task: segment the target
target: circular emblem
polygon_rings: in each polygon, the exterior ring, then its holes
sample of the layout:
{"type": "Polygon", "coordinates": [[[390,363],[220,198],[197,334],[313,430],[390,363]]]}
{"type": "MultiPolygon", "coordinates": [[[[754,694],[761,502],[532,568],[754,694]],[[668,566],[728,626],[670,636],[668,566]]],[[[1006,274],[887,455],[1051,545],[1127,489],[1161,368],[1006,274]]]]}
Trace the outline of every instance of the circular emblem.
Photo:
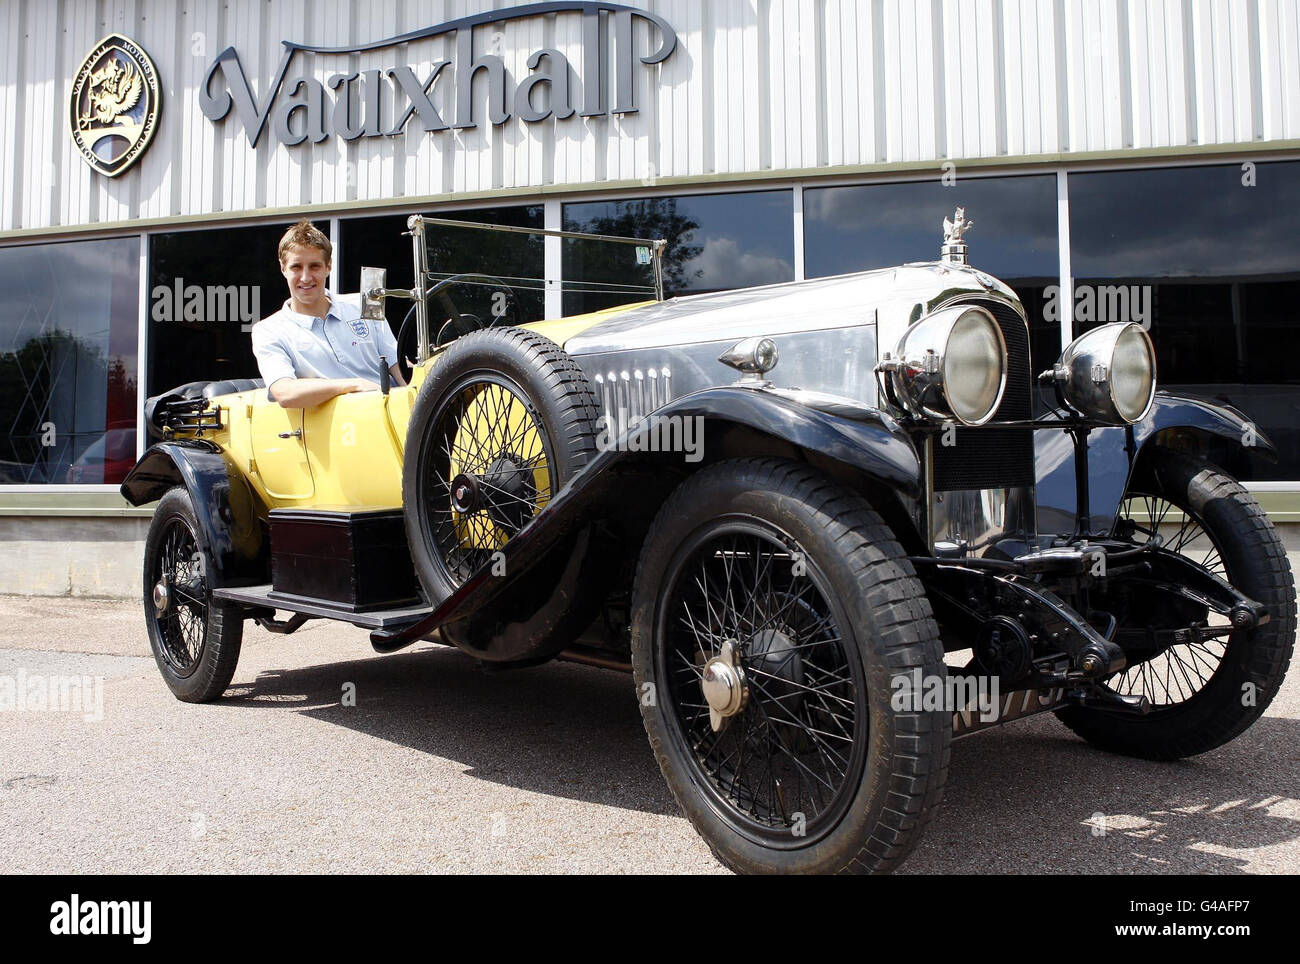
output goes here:
{"type": "Polygon", "coordinates": [[[69,118],[71,134],[85,162],[102,174],[113,178],[125,170],[147,149],[157,127],[160,104],[158,76],[152,61],[139,45],[122,35],[111,34],[99,42],[77,71],[72,87],[69,118]]]}

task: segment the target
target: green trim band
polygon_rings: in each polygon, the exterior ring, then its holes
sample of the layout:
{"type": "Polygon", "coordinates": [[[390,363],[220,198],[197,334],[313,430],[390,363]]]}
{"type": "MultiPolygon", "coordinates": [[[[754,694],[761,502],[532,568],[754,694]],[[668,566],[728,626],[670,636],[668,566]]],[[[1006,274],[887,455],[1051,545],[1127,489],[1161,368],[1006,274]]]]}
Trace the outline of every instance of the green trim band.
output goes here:
{"type": "Polygon", "coordinates": [[[13,517],[35,518],[40,517],[53,517],[68,518],[75,517],[108,518],[116,517],[131,518],[150,518],[154,510],[145,508],[109,509],[71,508],[13,508],[0,506],[0,518],[13,517]]]}
{"type": "Polygon", "coordinates": [[[152,507],[133,507],[117,492],[7,492],[0,486],[0,516],[43,517],[124,517],[148,518],[152,516],[152,507]]]}

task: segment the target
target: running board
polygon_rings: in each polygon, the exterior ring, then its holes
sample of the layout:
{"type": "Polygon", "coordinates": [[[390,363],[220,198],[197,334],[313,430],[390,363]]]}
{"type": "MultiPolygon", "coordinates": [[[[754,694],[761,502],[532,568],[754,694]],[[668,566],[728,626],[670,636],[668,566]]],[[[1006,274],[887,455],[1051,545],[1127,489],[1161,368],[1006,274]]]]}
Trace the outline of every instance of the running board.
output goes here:
{"type": "Polygon", "coordinates": [[[426,605],[414,605],[389,609],[377,609],[359,612],[329,601],[275,592],[270,584],[256,586],[219,588],[213,591],[213,598],[243,605],[292,612],[312,617],[334,619],[372,630],[394,630],[414,624],[432,611],[426,605]]]}

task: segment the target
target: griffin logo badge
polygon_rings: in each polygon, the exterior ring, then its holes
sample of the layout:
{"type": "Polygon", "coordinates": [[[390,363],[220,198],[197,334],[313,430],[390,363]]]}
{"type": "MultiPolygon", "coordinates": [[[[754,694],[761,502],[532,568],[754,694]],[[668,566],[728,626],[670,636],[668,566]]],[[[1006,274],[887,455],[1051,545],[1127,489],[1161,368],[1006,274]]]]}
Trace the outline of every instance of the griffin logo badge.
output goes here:
{"type": "Polygon", "coordinates": [[[114,177],[126,170],[146,149],[157,127],[160,104],[158,77],[152,61],[139,45],[124,36],[112,33],[99,42],[77,71],[72,88],[69,117],[71,134],[86,162],[101,174],[114,177]]]}

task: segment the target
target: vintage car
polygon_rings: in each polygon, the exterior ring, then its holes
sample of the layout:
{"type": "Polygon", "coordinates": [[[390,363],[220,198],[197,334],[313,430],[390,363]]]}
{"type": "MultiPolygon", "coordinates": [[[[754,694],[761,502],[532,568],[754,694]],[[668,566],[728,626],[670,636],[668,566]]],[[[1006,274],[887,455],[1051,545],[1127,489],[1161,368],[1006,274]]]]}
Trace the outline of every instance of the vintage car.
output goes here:
{"type": "MultiPolygon", "coordinates": [[[[1237,410],[1157,391],[1154,346],[1141,325],[1110,323],[1085,332],[1057,358],[1031,360],[1024,307],[1010,287],[969,265],[961,211],[946,227],[941,260],[800,282],[636,303],[558,321],[472,315],[457,307],[456,285],[511,286],[483,275],[438,277],[427,267],[427,235],[450,221],[411,217],[415,287],[388,290],[379,272],[363,272],[364,316],[382,324],[385,298],[412,299],[416,356],[409,386],[343,395],[307,411],[280,408],[257,381],[192,384],[149,400],[146,419],[158,437],[121,486],[132,505],[157,501],[143,562],[147,633],[163,678],[179,700],[215,700],[234,674],[245,619],[282,633],[318,617],[364,626],[382,654],[424,639],[455,645],[486,665],[523,668],[558,656],[628,670],[654,754],[681,808],[722,862],[740,872],[890,871],[908,855],[941,800],[953,738],[1047,709],[1084,739],[1114,752],[1167,761],[1213,749],[1243,733],[1279,691],[1295,641],[1296,595],[1287,557],[1271,523],[1236,477],[1274,453],[1268,440],[1237,410]]],[[[661,279],[662,241],[604,238],[629,256],[628,277],[661,279]]]]}

